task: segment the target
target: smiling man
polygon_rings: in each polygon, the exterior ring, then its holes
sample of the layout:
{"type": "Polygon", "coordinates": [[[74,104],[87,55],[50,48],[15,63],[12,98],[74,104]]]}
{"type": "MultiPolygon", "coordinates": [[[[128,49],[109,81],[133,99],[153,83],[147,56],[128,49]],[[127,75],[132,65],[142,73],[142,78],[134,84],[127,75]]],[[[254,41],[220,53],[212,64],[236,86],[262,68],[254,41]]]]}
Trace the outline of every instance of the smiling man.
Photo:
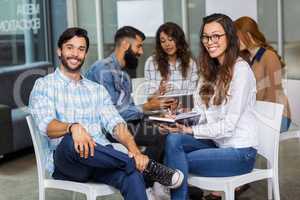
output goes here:
{"type": "Polygon", "coordinates": [[[82,65],[87,55],[89,44],[89,40],[86,30],[77,27],[65,30],[59,38],[57,53],[61,61],[61,65],[57,68],[55,72],[37,80],[31,93],[29,105],[31,113],[40,132],[48,141],[44,148],[47,153],[46,163],[47,169],[54,179],[78,181],[79,182],[86,182],[90,180],[110,185],[119,189],[125,200],[139,199],[143,200],[147,200],[144,181],[142,174],[150,178],[170,187],[178,187],[182,181],[182,172],[168,168],[150,159],[139,151],[132,136],[127,129],[126,123],[120,116],[111,101],[108,93],[104,87],[81,76],[80,71],[82,65]],[[128,149],[128,155],[114,149],[112,145],[103,134],[102,130],[104,130],[122,144],[128,149]]]}

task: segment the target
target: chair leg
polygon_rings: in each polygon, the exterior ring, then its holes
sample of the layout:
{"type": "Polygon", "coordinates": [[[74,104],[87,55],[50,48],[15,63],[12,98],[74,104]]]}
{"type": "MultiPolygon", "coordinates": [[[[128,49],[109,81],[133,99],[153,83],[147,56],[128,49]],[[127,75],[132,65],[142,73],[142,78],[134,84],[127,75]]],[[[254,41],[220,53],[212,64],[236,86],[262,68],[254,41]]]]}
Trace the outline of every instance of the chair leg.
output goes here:
{"type": "Polygon", "coordinates": [[[224,191],[225,195],[225,200],[235,200],[235,193],[233,188],[230,188],[224,191]]]}
{"type": "Polygon", "coordinates": [[[96,200],[97,198],[94,193],[95,192],[90,191],[89,193],[86,193],[86,197],[88,197],[85,199],[90,200],[96,200]]]}
{"type": "Polygon", "coordinates": [[[278,177],[273,177],[273,182],[272,180],[273,185],[271,186],[273,186],[274,196],[274,200],[280,200],[280,196],[279,183],[278,177]]]}
{"type": "Polygon", "coordinates": [[[268,188],[268,200],[272,200],[273,198],[273,186],[272,188],[274,180],[270,179],[267,180],[268,188]]]}
{"type": "Polygon", "coordinates": [[[45,200],[45,188],[40,186],[39,187],[39,200],[45,200]]]}

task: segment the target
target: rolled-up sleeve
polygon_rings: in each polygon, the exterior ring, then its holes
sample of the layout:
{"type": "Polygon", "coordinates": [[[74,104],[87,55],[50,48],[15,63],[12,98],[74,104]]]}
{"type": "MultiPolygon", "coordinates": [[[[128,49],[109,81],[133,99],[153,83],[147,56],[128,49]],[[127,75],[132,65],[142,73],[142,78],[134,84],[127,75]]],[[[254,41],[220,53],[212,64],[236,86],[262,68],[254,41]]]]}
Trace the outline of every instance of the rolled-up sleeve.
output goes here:
{"type": "Polygon", "coordinates": [[[47,86],[47,83],[43,82],[43,79],[38,79],[35,83],[35,84],[32,91],[31,92],[29,102],[29,108],[30,112],[34,119],[36,124],[37,124],[38,128],[43,135],[47,136],[47,128],[49,123],[54,119],[55,119],[55,112],[54,103],[52,97],[54,96],[50,93],[53,93],[50,88],[52,88],[47,86]]]}
{"type": "MultiPolygon", "coordinates": [[[[214,139],[227,138],[232,136],[240,118],[242,114],[247,106],[248,100],[249,95],[252,95],[253,82],[251,79],[250,68],[245,66],[239,66],[239,65],[235,67],[235,71],[230,87],[230,91],[227,103],[226,101],[227,107],[225,113],[221,116],[212,116],[219,119],[211,122],[208,120],[209,123],[201,124],[192,127],[195,138],[210,139],[214,139]]],[[[209,111],[205,112],[207,120],[209,119],[209,111]]]]}
{"type": "Polygon", "coordinates": [[[107,91],[103,86],[99,85],[99,88],[97,94],[99,94],[98,97],[98,104],[96,105],[100,105],[97,107],[99,114],[100,112],[100,118],[101,126],[108,132],[113,135],[113,130],[117,124],[122,123],[126,124],[126,123],[119,114],[115,107],[114,106],[109,95],[107,91]]]}

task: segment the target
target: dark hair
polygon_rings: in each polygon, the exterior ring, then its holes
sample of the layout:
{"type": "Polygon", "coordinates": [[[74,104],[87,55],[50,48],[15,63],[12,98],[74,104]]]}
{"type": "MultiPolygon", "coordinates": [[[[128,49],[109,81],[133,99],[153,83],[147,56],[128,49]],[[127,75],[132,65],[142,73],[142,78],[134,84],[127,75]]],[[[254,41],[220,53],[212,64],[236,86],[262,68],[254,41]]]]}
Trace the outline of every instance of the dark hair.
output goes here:
{"type": "Polygon", "coordinates": [[[67,42],[69,40],[73,38],[74,36],[81,37],[85,38],[86,44],[86,52],[88,51],[89,47],[89,41],[88,34],[86,30],[78,27],[72,27],[67,29],[60,35],[60,36],[57,44],[60,49],[62,49],[63,44],[67,42]]]}
{"type": "Polygon", "coordinates": [[[202,27],[200,33],[200,37],[202,37],[205,25],[212,22],[216,22],[220,24],[223,28],[225,32],[227,44],[227,47],[225,51],[224,61],[222,64],[218,62],[218,58],[211,58],[202,42],[200,42],[200,48],[201,52],[199,57],[200,71],[203,78],[203,84],[200,89],[200,97],[207,107],[212,96],[214,96],[213,101],[213,105],[218,105],[222,104],[224,100],[226,101],[228,96],[228,92],[230,84],[233,74],[233,68],[236,61],[239,55],[239,42],[235,28],[232,20],[227,16],[223,14],[213,14],[203,18],[203,22],[202,27]]]}
{"type": "Polygon", "coordinates": [[[160,71],[162,77],[167,78],[169,71],[168,55],[165,53],[161,45],[160,38],[160,34],[163,32],[174,40],[176,45],[177,50],[176,55],[181,61],[181,67],[182,75],[185,79],[187,77],[188,67],[189,69],[190,60],[192,56],[189,46],[186,41],[184,32],[183,31],[180,26],[175,23],[171,22],[166,22],[159,27],[156,33],[156,43],[154,55],[155,62],[156,62],[158,66],[158,70],[160,71]]]}
{"type": "Polygon", "coordinates": [[[124,26],[117,30],[117,31],[114,38],[115,46],[117,46],[121,43],[119,42],[125,38],[130,38],[135,39],[137,35],[138,36],[141,37],[142,40],[145,40],[146,37],[145,37],[144,33],[137,29],[131,26],[124,26]]]}
{"type": "MultiPolygon", "coordinates": [[[[281,57],[275,49],[267,42],[265,37],[263,33],[260,30],[257,23],[251,18],[246,16],[242,17],[238,18],[240,19],[235,20],[234,24],[238,32],[238,34],[240,39],[245,45],[247,49],[249,48],[258,47],[263,47],[274,52],[280,61],[281,65],[282,69],[285,65],[285,64],[281,57]],[[247,34],[249,33],[254,41],[251,40],[249,35],[247,34]]],[[[242,55],[246,57],[249,61],[250,54],[248,50],[243,50],[242,55]]]]}

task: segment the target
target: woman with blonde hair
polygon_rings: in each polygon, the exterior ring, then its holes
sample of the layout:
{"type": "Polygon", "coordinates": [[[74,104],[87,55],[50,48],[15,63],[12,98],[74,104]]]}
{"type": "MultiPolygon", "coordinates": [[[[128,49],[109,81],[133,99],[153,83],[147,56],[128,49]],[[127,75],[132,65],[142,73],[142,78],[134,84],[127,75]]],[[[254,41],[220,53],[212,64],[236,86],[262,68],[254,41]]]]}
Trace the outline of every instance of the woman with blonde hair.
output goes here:
{"type": "Polygon", "coordinates": [[[291,121],[291,116],[289,104],[287,97],[284,93],[281,80],[282,76],[282,71],[285,65],[281,58],[278,54],[276,50],[269,44],[268,44],[264,35],[260,30],[257,23],[250,17],[245,16],[238,19],[234,22],[240,42],[240,50],[244,58],[249,61],[256,78],[257,84],[257,100],[267,101],[272,102],[279,103],[284,105],[284,111],[281,124],[281,132],[287,131],[290,125],[291,121]]]}

